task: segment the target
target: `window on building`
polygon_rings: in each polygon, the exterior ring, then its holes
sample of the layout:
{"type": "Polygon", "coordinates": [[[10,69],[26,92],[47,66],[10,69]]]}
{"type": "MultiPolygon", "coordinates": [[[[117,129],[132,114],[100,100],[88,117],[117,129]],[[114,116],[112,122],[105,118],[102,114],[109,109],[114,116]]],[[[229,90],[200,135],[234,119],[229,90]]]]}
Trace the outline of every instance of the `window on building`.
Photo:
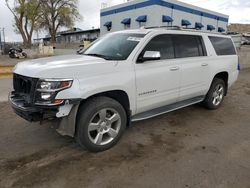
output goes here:
{"type": "Polygon", "coordinates": [[[130,29],[131,28],[130,24],[124,24],[124,29],[130,29]]]}
{"type": "Polygon", "coordinates": [[[178,58],[192,57],[205,56],[207,55],[206,52],[203,42],[202,38],[201,36],[185,35],[174,35],[173,34],[172,39],[174,43],[175,51],[175,57],[178,58]]]}
{"type": "Polygon", "coordinates": [[[105,26],[107,29],[107,31],[110,31],[112,27],[112,23],[113,22],[109,21],[107,22],[102,26],[105,26]]]}
{"type": "Polygon", "coordinates": [[[139,22],[139,27],[141,28],[142,27],[146,27],[146,22],[139,22]]]}
{"type": "Polygon", "coordinates": [[[231,39],[230,38],[226,38],[220,37],[209,36],[209,38],[216,52],[216,54],[220,56],[225,55],[235,55],[236,53],[235,48],[231,39]]]}
{"type": "Polygon", "coordinates": [[[129,29],[130,27],[131,22],[131,18],[126,18],[122,20],[121,23],[122,24],[124,24],[124,29],[129,29]]]}
{"type": "Polygon", "coordinates": [[[146,51],[159,51],[161,54],[161,59],[172,59],[175,57],[174,53],[174,49],[171,37],[170,35],[160,35],[155,37],[147,44],[142,53],[142,56],[145,52],[146,51]]]}
{"type": "Polygon", "coordinates": [[[143,27],[146,26],[147,19],[147,15],[141,15],[143,16],[139,16],[136,20],[139,24],[139,27],[143,27]]]}

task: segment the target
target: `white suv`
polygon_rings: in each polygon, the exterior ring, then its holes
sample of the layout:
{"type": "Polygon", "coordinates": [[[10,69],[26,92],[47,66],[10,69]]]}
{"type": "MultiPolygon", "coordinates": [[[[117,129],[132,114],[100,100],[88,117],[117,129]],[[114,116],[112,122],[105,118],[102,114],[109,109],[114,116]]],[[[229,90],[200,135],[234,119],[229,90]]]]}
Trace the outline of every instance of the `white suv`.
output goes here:
{"type": "Polygon", "coordinates": [[[239,73],[239,66],[238,57],[232,40],[229,36],[188,30],[155,28],[151,29],[130,30],[112,33],[106,35],[97,40],[80,55],[73,55],[53,57],[27,61],[17,64],[14,70],[14,89],[9,98],[15,112],[22,117],[30,121],[38,121],[54,119],[58,120],[58,132],[63,135],[74,136],[79,144],[94,152],[103,151],[115,145],[121,137],[126,127],[132,122],[146,119],[190,105],[201,102],[209,109],[216,109],[220,107],[229,87],[236,81],[239,73]]]}

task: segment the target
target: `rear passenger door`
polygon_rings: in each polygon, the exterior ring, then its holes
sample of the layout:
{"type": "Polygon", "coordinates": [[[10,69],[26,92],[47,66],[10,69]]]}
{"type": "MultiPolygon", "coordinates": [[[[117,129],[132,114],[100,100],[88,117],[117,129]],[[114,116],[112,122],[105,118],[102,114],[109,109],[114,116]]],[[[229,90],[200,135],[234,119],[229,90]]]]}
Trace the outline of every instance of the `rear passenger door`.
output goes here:
{"type": "Polygon", "coordinates": [[[206,89],[206,81],[209,76],[207,53],[205,48],[202,36],[190,35],[172,35],[175,48],[175,55],[176,59],[181,65],[181,73],[180,90],[179,101],[181,101],[195,97],[205,95],[206,89]]]}

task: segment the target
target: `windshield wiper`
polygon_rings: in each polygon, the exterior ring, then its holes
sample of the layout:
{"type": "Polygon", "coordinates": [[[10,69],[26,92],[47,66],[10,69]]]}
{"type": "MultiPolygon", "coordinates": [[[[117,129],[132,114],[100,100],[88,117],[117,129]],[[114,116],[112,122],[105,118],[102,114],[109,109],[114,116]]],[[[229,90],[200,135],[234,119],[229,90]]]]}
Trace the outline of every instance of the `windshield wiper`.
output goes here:
{"type": "Polygon", "coordinates": [[[98,57],[102,58],[106,60],[113,60],[109,57],[104,55],[92,53],[88,54],[84,54],[84,55],[91,56],[98,57]]]}

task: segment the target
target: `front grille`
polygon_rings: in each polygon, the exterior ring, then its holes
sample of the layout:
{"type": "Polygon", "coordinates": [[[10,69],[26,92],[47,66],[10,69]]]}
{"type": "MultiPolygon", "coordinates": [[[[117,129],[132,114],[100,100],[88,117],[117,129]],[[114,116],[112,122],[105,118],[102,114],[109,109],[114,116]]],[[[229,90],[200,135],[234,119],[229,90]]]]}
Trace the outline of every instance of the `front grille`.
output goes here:
{"type": "Polygon", "coordinates": [[[32,104],[34,101],[35,91],[36,85],[38,81],[38,79],[37,78],[33,78],[20,75],[16,74],[14,74],[13,77],[13,87],[16,95],[18,95],[24,99],[27,104],[32,104]]]}

